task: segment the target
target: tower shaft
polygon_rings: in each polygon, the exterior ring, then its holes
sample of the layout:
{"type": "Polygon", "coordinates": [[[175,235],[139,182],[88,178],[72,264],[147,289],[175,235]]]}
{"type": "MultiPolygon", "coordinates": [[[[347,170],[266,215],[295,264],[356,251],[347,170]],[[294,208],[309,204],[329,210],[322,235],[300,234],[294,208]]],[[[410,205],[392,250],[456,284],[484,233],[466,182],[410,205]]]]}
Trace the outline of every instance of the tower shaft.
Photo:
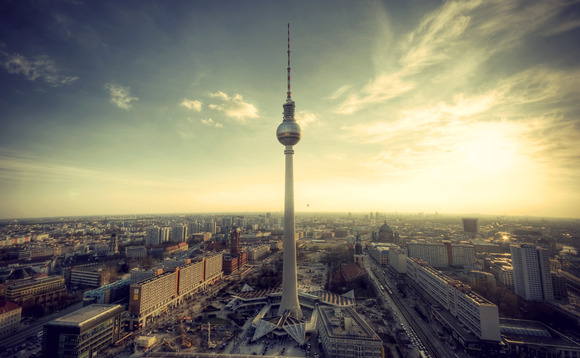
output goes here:
{"type": "Polygon", "coordinates": [[[293,146],[286,146],[285,152],[285,200],[284,223],[283,258],[283,273],[282,300],[277,314],[282,315],[289,309],[291,313],[291,316],[300,319],[303,315],[299,304],[297,286],[297,268],[296,251],[295,228],[294,199],[293,170],[293,155],[294,153],[293,146]]]}

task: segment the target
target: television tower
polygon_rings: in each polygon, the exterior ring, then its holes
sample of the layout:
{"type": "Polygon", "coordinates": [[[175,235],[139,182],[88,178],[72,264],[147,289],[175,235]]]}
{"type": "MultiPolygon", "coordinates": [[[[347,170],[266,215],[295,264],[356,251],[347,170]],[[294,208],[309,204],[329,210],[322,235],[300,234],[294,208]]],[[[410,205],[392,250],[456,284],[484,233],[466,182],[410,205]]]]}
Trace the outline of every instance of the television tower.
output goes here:
{"type": "Polygon", "coordinates": [[[297,144],[301,137],[301,128],[294,119],[295,105],[291,98],[290,77],[290,24],[288,24],[288,65],[287,69],[288,79],[287,97],[286,101],[283,105],[283,121],[278,127],[276,133],[278,139],[281,144],[285,146],[285,194],[283,256],[283,273],[282,300],[279,308],[278,315],[283,315],[289,310],[292,317],[301,319],[303,315],[298,301],[297,282],[297,268],[295,232],[294,197],[293,174],[293,146],[297,144]]]}

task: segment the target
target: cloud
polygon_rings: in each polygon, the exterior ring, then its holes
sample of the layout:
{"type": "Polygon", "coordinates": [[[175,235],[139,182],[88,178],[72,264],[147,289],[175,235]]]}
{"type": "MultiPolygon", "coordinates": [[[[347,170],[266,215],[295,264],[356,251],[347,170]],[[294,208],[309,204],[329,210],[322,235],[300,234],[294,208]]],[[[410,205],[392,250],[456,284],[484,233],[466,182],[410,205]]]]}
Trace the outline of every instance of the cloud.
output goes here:
{"type": "MultiPolygon", "coordinates": [[[[345,84],[328,97],[332,99],[341,99],[336,108],[334,113],[349,114],[378,105],[383,106],[388,102],[409,94],[420,96],[431,90],[435,95],[441,95],[443,90],[454,90],[454,87],[468,86],[473,87],[472,79],[483,73],[482,68],[487,61],[501,52],[510,50],[521,45],[531,36],[550,36],[571,30],[580,26],[580,22],[572,16],[563,16],[571,5],[569,1],[559,0],[547,1],[499,0],[448,1],[433,11],[424,16],[414,29],[407,33],[389,53],[388,57],[376,62],[375,75],[364,85],[358,87],[345,84]],[[433,88],[428,85],[444,85],[440,88],[433,88]]],[[[379,43],[377,53],[384,53],[383,43],[379,43]]]]}
{"type": "Polygon", "coordinates": [[[41,80],[54,87],[71,84],[79,78],[78,76],[68,76],[61,74],[54,61],[47,56],[36,56],[31,58],[27,58],[24,56],[16,53],[10,54],[2,52],[1,54],[0,64],[9,74],[21,74],[28,80],[32,81],[41,80]]]}
{"type": "Polygon", "coordinates": [[[111,96],[110,101],[120,108],[127,110],[131,109],[132,105],[132,102],[140,100],[136,97],[132,97],[130,93],[130,87],[125,87],[118,85],[109,83],[104,86],[109,92],[111,96]]]}
{"type": "Polygon", "coordinates": [[[209,127],[211,127],[222,128],[223,126],[222,124],[214,121],[214,120],[210,118],[208,119],[201,119],[201,122],[205,125],[209,127]]]}
{"type": "Polygon", "coordinates": [[[192,110],[197,112],[201,112],[202,108],[202,102],[197,100],[193,100],[183,99],[181,103],[180,102],[180,106],[186,107],[187,109],[192,110]]]}
{"type": "Polygon", "coordinates": [[[302,128],[306,128],[307,127],[311,124],[316,122],[318,118],[317,118],[316,114],[305,111],[300,111],[296,112],[295,117],[296,120],[302,128]]]}
{"type": "Polygon", "coordinates": [[[209,108],[222,112],[227,116],[235,119],[241,122],[244,122],[246,118],[259,118],[258,109],[252,104],[245,102],[240,94],[237,94],[232,97],[221,91],[215,93],[211,93],[208,95],[219,103],[215,104],[210,104],[209,108]]]}

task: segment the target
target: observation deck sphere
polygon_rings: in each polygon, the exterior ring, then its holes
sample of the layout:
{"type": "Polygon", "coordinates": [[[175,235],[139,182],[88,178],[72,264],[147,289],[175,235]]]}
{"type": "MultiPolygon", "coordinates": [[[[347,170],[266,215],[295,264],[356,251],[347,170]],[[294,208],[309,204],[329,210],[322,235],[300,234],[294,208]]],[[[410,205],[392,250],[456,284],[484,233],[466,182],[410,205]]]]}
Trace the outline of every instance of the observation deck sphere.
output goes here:
{"type": "Polygon", "coordinates": [[[284,121],[278,126],[276,133],[278,139],[280,143],[286,146],[291,146],[296,145],[300,141],[301,135],[301,129],[299,125],[294,121],[284,121]]]}

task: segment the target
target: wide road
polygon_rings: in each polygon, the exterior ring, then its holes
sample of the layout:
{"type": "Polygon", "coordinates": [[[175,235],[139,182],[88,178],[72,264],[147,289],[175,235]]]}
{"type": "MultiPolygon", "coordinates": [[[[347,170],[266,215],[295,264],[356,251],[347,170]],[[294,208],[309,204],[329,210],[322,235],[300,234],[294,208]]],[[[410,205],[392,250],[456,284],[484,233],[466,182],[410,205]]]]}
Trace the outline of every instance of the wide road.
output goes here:
{"type": "Polygon", "coordinates": [[[442,345],[438,337],[434,334],[429,325],[424,322],[413,309],[410,308],[396,293],[395,285],[391,284],[389,279],[382,268],[371,259],[368,255],[366,261],[371,268],[370,273],[372,278],[379,287],[384,287],[382,295],[389,297],[390,301],[394,303],[399,313],[399,317],[410,330],[421,342],[430,356],[437,358],[453,358],[453,355],[446,346],[442,345]]]}

